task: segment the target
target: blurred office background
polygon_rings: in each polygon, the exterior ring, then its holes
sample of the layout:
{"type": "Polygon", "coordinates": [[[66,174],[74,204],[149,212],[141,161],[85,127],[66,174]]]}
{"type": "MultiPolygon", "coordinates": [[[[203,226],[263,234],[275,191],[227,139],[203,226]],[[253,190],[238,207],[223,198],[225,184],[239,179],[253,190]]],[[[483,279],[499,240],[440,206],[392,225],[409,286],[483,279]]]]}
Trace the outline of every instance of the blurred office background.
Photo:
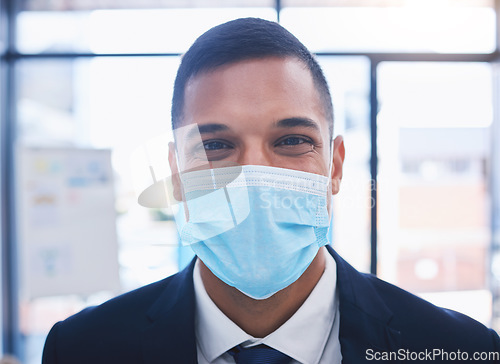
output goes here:
{"type": "Polygon", "coordinates": [[[330,84],[335,111],[335,133],[344,135],[347,153],[341,192],[334,200],[335,215],[332,224],[332,244],[356,269],[373,273],[437,304],[463,312],[500,331],[500,78],[499,29],[500,1],[480,0],[0,0],[0,77],[1,327],[0,353],[14,353],[26,364],[39,363],[45,337],[53,324],[84,308],[179,271],[191,257],[189,251],[178,247],[174,221],[163,211],[138,206],[130,162],[132,151],[157,135],[170,135],[170,104],[173,82],[180,57],[198,35],[216,24],[239,17],[259,17],[280,22],[316,53],[330,84]]]}

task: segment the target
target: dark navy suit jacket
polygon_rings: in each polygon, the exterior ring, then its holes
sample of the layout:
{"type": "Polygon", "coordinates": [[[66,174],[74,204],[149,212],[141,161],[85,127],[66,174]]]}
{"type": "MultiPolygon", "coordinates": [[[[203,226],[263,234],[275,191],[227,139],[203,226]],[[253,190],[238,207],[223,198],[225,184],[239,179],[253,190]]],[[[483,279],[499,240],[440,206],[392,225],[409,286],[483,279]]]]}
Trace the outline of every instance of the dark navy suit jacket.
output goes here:
{"type": "MultiPolygon", "coordinates": [[[[44,348],[43,364],[124,364],[197,363],[197,354],[194,324],[195,299],[192,275],[194,264],[194,259],[189,266],[175,275],[115,298],[99,306],[86,309],[62,322],[57,323],[50,332],[44,348]]],[[[500,349],[500,339],[496,333],[468,317],[456,312],[437,307],[409,293],[370,275],[359,273],[328,247],[337,264],[337,282],[340,304],[340,340],[343,363],[352,364],[375,362],[377,358],[392,359],[378,362],[400,362],[404,359],[411,358],[429,359],[431,354],[442,354],[433,358],[435,362],[443,362],[445,352],[452,363],[457,362],[457,354],[464,360],[466,351],[470,361],[459,362],[478,362],[472,360],[474,353],[498,353],[500,349]]],[[[490,364],[500,360],[489,360],[490,364]]]]}

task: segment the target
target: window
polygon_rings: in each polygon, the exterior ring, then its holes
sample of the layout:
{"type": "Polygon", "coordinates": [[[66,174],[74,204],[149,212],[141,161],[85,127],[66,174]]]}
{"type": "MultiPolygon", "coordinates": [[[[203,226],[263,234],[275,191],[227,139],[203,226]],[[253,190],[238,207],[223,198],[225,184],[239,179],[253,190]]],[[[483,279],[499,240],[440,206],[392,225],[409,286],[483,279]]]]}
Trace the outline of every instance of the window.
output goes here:
{"type": "Polygon", "coordinates": [[[370,63],[366,57],[344,57],[324,56],[318,58],[330,86],[334,107],[334,135],[342,135],[347,150],[342,182],[339,194],[334,199],[334,209],[332,225],[332,245],[343,257],[358,269],[366,272],[370,272],[370,227],[371,193],[372,185],[368,167],[370,158],[369,91],[369,81],[370,63]]]}
{"type": "MultiPolygon", "coordinates": [[[[500,330],[500,243],[494,240],[498,233],[500,210],[500,152],[490,136],[500,136],[499,103],[492,80],[498,79],[497,15],[494,0],[417,0],[282,0],[234,1],[164,0],[92,1],[86,0],[5,0],[0,7],[0,130],[2,202],[7,201],[2,219],[2,255],[15,248],[19,259],[6,265],[7,256],[2,258],[2,294],[13,294],[8,288],[17,283],[19,294],[2,299],[4,325],[9,320],[10,329],[0,350],[17,352],[25,364],[39,363],[45,337],[51,325],[88,305],[97,304],[114,295],[165,277],[185,265],[193,253],[178,247],[174,222],[159,210],[147,210],[137,205],[129,158],[134,149],[155,135],[170,133],[170,102],[173,82],[180,56],[197,36],[212,26],[234,18],[252,16],[279,21],[317,54],[331,88],[335,115],[335,134],[343,134],[347,152],[342,186],[333,203],[332,242],[335,249],[360,271],[378,270],[378,275],[440,305],[460,310],[500,330]],[[9,191],[27,192],[10,177],[24,168],[26,163],[10,164],[26,150],[108,150],[113,178],[116,239],[119,288],[32,296],[24,283],[26,258],[21,227],[29,221],[17,197],[16,205],[9,199],[9,191]],[[18,232],[5,229],[13,212],[17,212],[18,232]]],[[[58,268],[56,255],[46,254],[45,272],[58,268]]],[[[49,204],[44,206],[47,216],[55,216],[49,204]]]]}
{"type": "Polygon", "coordinates": [[[491,294],[487,285],[489,248],[491,240],[489,210],[490,193],[488,187],[489,180],[490,148],[493,103],[492,74],[491,65],[483,63],[408,63],[385,62],[379,66],[379,95],[380,111],[378,117],[379,141],[379,273],[380,277],[421,296],[440,306],[451,308],[464,313],[487,325],[491,322],[491,294]]]}
{"type": "Polygon", "coordinates": [[[280,21],[314,52],[388,52],[453,53],[489,53],[495,49],[495,14],[492,1],[462,1],[453,3],[442,1],[313,1],[285,1],[280,16],[280,21]]]}

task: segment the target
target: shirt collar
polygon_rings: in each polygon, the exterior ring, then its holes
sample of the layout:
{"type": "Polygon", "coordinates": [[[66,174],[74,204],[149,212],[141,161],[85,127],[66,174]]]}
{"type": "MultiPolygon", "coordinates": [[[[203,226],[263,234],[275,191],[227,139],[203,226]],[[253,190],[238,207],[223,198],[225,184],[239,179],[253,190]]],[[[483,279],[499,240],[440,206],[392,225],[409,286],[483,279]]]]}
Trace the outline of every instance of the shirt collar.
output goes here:
{"type": "Polygon", "coordinates": [[[199,347],[207,361],[211,362],[224,353],[243,342],[253,339],[227,317],[215,304],[208,295],[203,284],[200,273],[199,262],[197,259],[194,269],[193,276],[196,304],[195,327],[196,338],[199,347]]]}
{"type": "Polygon", "coordinates": [[[338,298],[336,292],[336,264],[332,256],[325,251],[325,271],[307,299],[291,318],[276,330],[264,338],[259,339],[247,334],[226,316],[209,297],[204,287],[201,277],[198,262],[196,263],[193,274],[196,299],[196,316],[195,320],[196,335],[200,349],[207,360],[211,362],[235,346],[243,343],[243,346],[251,346],[262,343],[274,348],[302,363],[311,363],[318,362],[323,352],[334,322],[338,298]]]}

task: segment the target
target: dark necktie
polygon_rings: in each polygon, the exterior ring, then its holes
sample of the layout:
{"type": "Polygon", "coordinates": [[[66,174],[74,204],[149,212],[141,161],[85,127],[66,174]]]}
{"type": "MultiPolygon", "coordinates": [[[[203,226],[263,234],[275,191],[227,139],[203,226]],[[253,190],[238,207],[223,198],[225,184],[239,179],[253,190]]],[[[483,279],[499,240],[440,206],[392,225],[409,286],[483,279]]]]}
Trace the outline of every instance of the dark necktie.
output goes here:
{"type": "Polygon", "coordinates": [[[288,364],[292,359],[287,355],[282,353],[277,350],[272,348],[265,345],[259,345],[247,348],[244,348],[239,345],[229,351],[230,354],[234,357],[236,364],[288,364]]]}

